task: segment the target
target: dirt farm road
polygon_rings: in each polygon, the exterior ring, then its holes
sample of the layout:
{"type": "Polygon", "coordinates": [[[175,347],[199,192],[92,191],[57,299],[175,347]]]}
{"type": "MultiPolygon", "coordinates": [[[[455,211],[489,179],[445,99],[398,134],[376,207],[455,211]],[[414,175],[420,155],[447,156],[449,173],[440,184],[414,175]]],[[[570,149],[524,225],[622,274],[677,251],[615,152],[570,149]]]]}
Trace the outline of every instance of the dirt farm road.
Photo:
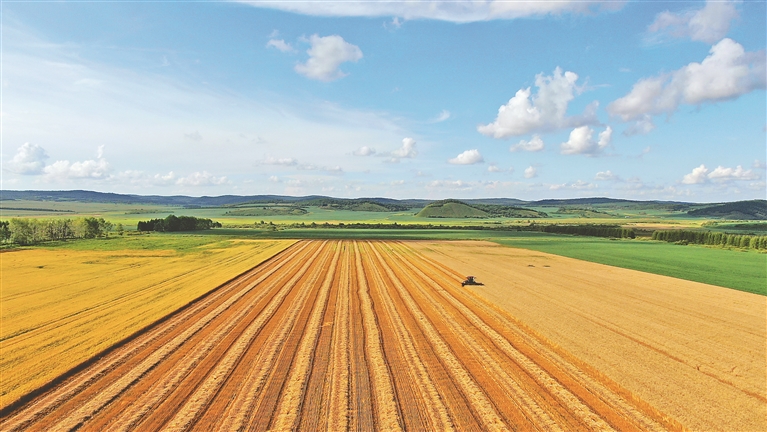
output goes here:
{"type": "Polygon", "coordinates": [[[507,314],[459,286],[463,276],[401,242],[301,241],[100,359],[0,420],[0,430],[297,430],[632,430],[639,431],[680,429],[678,425],[624,389],[581,364],[565,352],[519,326],[507,314]]]}

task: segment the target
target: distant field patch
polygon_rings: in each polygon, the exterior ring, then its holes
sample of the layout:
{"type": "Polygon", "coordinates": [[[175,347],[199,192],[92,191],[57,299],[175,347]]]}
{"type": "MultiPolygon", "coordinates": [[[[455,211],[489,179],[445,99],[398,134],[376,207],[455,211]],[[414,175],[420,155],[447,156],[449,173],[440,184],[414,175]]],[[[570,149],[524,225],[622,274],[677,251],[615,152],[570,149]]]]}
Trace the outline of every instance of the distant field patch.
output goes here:
{"type": "Polygon", "coordinates": [[[604,264],[721,286],[763,295],[767,294],[767,254],[750,251],[731,250],[698,246],[683,246],[652,241],[624,240],[613,240],[574,236],[556,236],[536,235],[531,233],[527,235],[504,238],[490,238],[490,240],[503,245],[546,252],[558,255],[604,264]]]}
{"type": "Polygon", "coordinates": [[[0,408],[7,406],[22,395],[42,385],[129,335],[179,308],[232,278],[250,269],[294,243],[280,240],[231,240],[209,237],[167,236],[138,236],[126,239],[63,242],[50,248],[39,248],[3,252],[0,260],[3,283],[0,337],[3,353],[0,363],[0,408]]]}
{"type": "Polygon", "coordinates": [[[304,215],[308,212],[304,209],[299,207],[289,206],[262,206],[260,207],[251,207],[227,211],[224,215],[231,216],[289,216],[287,215],[296,216],[304,215]]]}
{"type": "Polygon", "coordinates": [[[562,207],[557,210],[554,214],[561,215],[575,215],[584,218],[610,218],[616,216],[606,212],[585,208],[580,208],[562,207]]]}

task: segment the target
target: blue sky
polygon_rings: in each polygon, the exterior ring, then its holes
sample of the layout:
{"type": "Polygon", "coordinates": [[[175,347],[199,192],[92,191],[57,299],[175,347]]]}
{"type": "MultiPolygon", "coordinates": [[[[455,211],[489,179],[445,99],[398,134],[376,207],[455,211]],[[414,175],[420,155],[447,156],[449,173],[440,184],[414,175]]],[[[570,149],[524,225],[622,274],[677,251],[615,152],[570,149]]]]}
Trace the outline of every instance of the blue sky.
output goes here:
{"type": "Polygon", "coordinates": [[[723,2],[441,2],[211,2],[2,2],[2,189],[84,189],[110,192],[167,195],[278,194],[297,195],[320,194],[340,197],[447,198],[507,197],[533,199],[598,196],[707,202],[765,198],[767,106],[765,56],[767,13],[764,1],[723,2]]]}

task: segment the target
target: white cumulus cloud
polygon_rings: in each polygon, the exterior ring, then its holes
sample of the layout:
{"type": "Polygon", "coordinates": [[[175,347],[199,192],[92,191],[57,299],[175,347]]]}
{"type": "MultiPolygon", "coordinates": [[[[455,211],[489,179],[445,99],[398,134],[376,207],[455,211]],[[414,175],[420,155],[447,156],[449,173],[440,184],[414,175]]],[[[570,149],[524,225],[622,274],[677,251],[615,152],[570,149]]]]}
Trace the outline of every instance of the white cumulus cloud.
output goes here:
{"type": "Polygon", "coordinates": [[[538,131],[548,131],[595,122],[596,103],[590,104],[582,115],[573,117],[566,117],[568,105],[581,90],[575,85],[579,75],[570,71],[562,72],[561,68],[557,67],[551,76],[546,76],[541,73],[536,75],[535,84],[538,89],[537,93],[532,97],[531,88],[521,89],[504,105],[499,108],[496,120],[492,123],[478,126],[477,130],[482,134],[496,138],[503,138],[522,135],[538,131]]]}
{"type": "Polygon", "coordinates": [[[735,6],[740,1],[714,0],[708,0],[702,9],[692,10],[676,13],[665,11],[658,14],[653,22],[648,28],[649,32],[662,37],[684,38],[711,43],[718,41],[725,37],[729,30],[731,22],[739,16],[738,12],[735,6]]]}
{"type": "Polygon", "coordinates": [[[595,180],[610,181],[615,181],[620,180],[620,177],[609,170],[605,171],[599,172],[595,175],[595,180]]]}
{"type": "Polygon", "coordinates": [[[448,162],[452,164],[465,165],[469,165],[476,164],[484,162],[484,160],[478,149],[471,149],[463,152],[454,158],[449,159],[448,162]]]}
{"type": "Polygon", "coordinates": [[[702,163],[700,166],[693,169],[691,173],[684,175],[682,182],[684,184],[699,184],[707,182],[707,177],[709,170],[702,163]]]}
{"type": "Polygon", "coordinates": [[[610,144],[612,135],[612,128],[608,125],[605,130],[598,135],[598,142],[592,139],[594,130],[588,126],[582,126],[574,129],[570,134],[569,140],[561,144],[561,154],[579,154],[594,155],[599,153],[610,144]]]}
{"type": "Polygon", "coordinates": [[[722,181],[745,180],[755,180],[760,177],[751,170],[746,170],[740,164],[734,168],[719,166],[708,174],[708,178],[713,181],[722,181]]]}
{"type": "Polygon", "coordinates": [[[341,78],[347,75],[339,69],[340,65],[345,62],[356,62],[363,57],[362,52],[358,46],[348,43],[340,35],[333,35],[321,37],[316,34],[310,37],[309,40],[311,47],[307,52],[310,57],[306,62],[295,66],[295,71],[311,79],[327,82],[341,78]]]}
{"type": "Polygon", "coordinates": [[[596,184],[591,183],[579,180],[571,183],[555,184],[550,186],[549,189],[552,190],[560,190],[564,189],[577,190],[585,190],[598,188],[596,184]]]}
{"type": "Polygon", "coordinates": [[[363,146],[353,152],[354,155],[359,156],[368,156],[373,155],[377,152],[374,148],[367,146],[363,146]]]}
{"type": "Polygon", "coordinates": [[[61,181],[73,179],[95,179],[102,180],[110,177],[111,165],[103,158],[104,146],[99,146],[97,150],[97,160],[92,159],[79,162],[70,162],[67,160],[59,160],[43,168],[43,172],[48,180],[57,180],[61,181]]]}
{"type": "Polygon", "coordinates": [[[118,173],[109,179],[123,184],[128,183],[133,185],[146,187],[151,186],[170,186],[176,184],[177,179],[175,175],[172,171],[167,174],[157,174],[151,175],[142,171],[134,170],[127,170],[118,173]]]}
{"type": "Polygon", "coordinates": [[[152,184],[156,185],[163,186],[169,185],[175,181],[176,177],[173,171],[168,172],[170,173],[164,175],[160,174],[155,174],[152,178],[152,184]]]}
{"type": "Polygon", "coordinates": [[[524,177],[528,179],[534,178],[537,177],[537,170],[534,166],[530,166],[524,170],[524,177]]]}
{"type": "Polygon", "coordinates": [[[270,165],[293,166],[297,165],[298,161],[293,158],[277,158],[269,156],[265,158],[261,164],[270,165]]]}
{"type": "MultiPolygon", "coordinates": [[[[733,99],[757,89],[765,88],[767,81],[765,70],[765,52],[746,52],[742,46],[727,37],[712,47],[709,55],[700,63],[693,62],[674,72],[639,80],[627,95],[614,101],[606,109],[612,116],[618,116],[624,121],[639,120],[646,123],[648,119],[647,115],[671,114],[682,104],[698,105],[704,103],[733,99]]],[[[639,125],[646,130],[651,126],[639,125]]]]}
{"type": "Polygon", "coordinates": [[[18,148],[16,153],[11,161],[11,170],[17,174],[32,175],[42,174],[45,167],[45,160],[49,158],[44,148],[36,144],[25,143],[18,148]]]}
{"type": "Polygon", "coordinates": [[[182,186],[205,186],[222,185],[228,183],[227,176],[217,177],[205,171],[201,172],[195,172],[187,176],[177,180],[176,184],[182,186]]]}
{"type": "Polygon", "coordinates": [[[311,171],[320,171],[325,172],[329,174],[343,174],[343,168],[337,165],[335,166],[325,166],[310,164],[301,164],[296,167],[298,170],[311,171]]]}
{"type": "Polygon", "coordinates": [[[462,190],[467,190],[472,189],[473,185],[471,183],[460,180],[436,180],[426,184],[427,188],[451,189],[462,190]]]}
{"type": "Polygon", "coordinates": [[[266,46],[275,48],[282,52],[294,52],[295,50],[290,43],[285,42],[283,39],[271,39],[267,42],[266,46]]]}
{"type": "Polygon", "coordinates": [[[719,166],[713,170],[709,170],[703,163],[682,178],[682,184],[702,184],[711,181],[718,183],[727,183],[735,181],[747,181],[756,180],[761,177],[751,170],[744,169],[740,164],[734,168],[719,166]]]}
{"type": "Polygon", "coordinates": [[[402,145],[399,149],[395,150],[390,153],[391,158],[388,160],[391,162],[397,162],[403,158],[414,158],[417,154],[416,145],[416,141],[412,138],[407,137],[402,140],[402,145]]]}
{"type": "Polygon", "coordinates": [[[106,160],[102,159],[96,160],[87,160],[80,162],[73,162],[71,163],[67,160],[61,160],[57,161],[52,164],[45,167],[44,172],[46,176],[52,179],[83,179],[87,178],[96,179],[103,179],[107,177],[110,170],[110,165],[106,160]]]}
{"type": "Polygon", "coordinates": [[[518,143],[511,146],[510,149],[511,152],[524,151],[534,152],[538,152],[543,150],[545,146],[542,140],[539,135],[534,135],[530,141],[522,140],[518,143]]]}

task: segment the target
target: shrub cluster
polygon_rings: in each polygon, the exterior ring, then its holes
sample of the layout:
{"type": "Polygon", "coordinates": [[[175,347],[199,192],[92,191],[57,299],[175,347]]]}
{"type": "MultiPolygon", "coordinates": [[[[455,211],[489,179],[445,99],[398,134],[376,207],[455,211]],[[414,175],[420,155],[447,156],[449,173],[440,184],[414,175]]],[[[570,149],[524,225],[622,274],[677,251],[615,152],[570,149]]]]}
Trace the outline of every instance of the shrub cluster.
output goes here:
{"type": "Polygon", "coordinates": [[[726,247],[734,247],[758,249],[767,249],[767,236],[747,235],[731,234],[719,232],[703,231],[667,230],[659,230],[653,232],[652,239],[662,241],[684,244],[699,244],[726,247]]]}
{"type": "Polygon", "coordinates": [[[137,227],[137,231],[151,231],[166,232],[187,231],[204,230],[214,228],[219,228],[222,226],[220,222],[215,222],[210,219],[206,219],[189,216],[180,216],[170,215],[163,219],[154,219],[147,221],[139,221],[137,227]]]}
{"type": "Polygon", "coordinates": [[[48,241],[78,238],[93,238],[105,236],[113,227],[112,223],[100,218],[87,217],[75,219],[45,219],[15,218],[0,222],[0,240],[21,245],[30,245],[48,241]]]}

